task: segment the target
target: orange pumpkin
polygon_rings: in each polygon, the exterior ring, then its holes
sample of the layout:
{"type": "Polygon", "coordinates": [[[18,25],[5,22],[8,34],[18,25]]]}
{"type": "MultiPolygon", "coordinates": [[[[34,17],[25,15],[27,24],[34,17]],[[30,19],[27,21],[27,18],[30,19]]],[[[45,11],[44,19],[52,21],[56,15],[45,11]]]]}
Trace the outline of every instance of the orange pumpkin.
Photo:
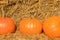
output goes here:
{"type": "Polygon", "coordinates": [[[40,20],[36,19],[30,19],[26,18],[28,19],[22,19],[19,24],[19,29],[20,33],[25,34],[31,34],[29,35],[36,34],[40,34],[42,31],[42,24],[40,20]]]}
{"type": "Polygon", "coordinates": [[[60,17],[56,16],[52,16],[52,17],[46,19],[43,24],[43,30],[46,35],[52,38],[60,38],[60,17]]]}
{"type": "Polygon", "coordinates": [[[15,24],[13,20],[14,19],[8,18],[1,18],[0,16],[0,34],[2,35],[3,34],[7,34],[11,33],[15,31],[15,24]]]}

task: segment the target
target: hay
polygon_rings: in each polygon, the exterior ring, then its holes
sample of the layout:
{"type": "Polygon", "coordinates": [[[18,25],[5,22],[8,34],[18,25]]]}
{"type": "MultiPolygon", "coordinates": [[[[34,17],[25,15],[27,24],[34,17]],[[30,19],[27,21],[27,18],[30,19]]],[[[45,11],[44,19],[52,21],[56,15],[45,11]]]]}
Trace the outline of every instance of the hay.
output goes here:
{"type": "Polygon", "coordinates": [[[44,20],[45,19],[51,16],[60,16],[60,1],[58,0],[0,0],[0,17],[8,17],[13,18],[16,24],[17,28],[16,32],[14,33],[9,34],[5,35],[0,35],[0,40],[60,40],[60,39],[52,39],[47,37],[47,36],[42,33],[38,35],[25,35],[19,34],[18,27],[18,23],[19,23],[21,19],[26,18],[36,18],[41,19],[42,23],[44,20]]]}

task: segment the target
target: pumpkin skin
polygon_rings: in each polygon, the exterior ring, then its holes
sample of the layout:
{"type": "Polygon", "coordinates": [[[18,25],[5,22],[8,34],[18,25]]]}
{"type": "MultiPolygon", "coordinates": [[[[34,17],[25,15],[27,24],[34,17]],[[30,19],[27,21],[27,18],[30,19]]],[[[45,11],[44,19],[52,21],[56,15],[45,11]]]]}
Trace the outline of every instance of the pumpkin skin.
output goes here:
{"type": "Polygon", "coordinates": [[[15,31],[15,24],[13,19],[7,17],[5,18],[1,18],[0,16],[0,35],[10,34],[11,33],[15,31]]]}
{"type": "Polygon", "coordinates": [[[30,34],[31,35],[36,34],[40,34],[42,31],[42,24],[40,20],[36,19],[30,19],[26,18],[28,19],[22,19],[19,24],[19,32],[23,34],[27,34],[25,35],[30,34]]]}
{"type": "Polygon", "coordinates": [[[43,24],[43,30],[46,35],[51,38],[60,38],[60,17],[56,16],[52,16],[52,17],[46,19],[43,24]]]}

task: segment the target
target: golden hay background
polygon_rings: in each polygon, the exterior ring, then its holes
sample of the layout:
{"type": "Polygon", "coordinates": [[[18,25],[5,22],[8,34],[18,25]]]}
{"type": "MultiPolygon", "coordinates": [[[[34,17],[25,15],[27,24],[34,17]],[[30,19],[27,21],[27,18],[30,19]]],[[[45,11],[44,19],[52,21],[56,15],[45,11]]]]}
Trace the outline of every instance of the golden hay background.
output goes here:
{"type": "Polygon", "coordinates": [[[48,17],[53,16],[60,16],[60,0],[0,0],[0,15],[2,18],[4,14],[4,17],[8,17],[13,18],[16,24],[17,29],[15,33],[13,33],[5,35],[0,35],[0,40],[60,40],[60,38],[56,39],[53,39],[49,38],[45,35],[43,34],[45,33],[42,33],[38,35],[25,35],[19,34],[18,27],[18,23],[19,23],[21,19],[26,18],[36,18],[41,19],[42,23],[44,20],[45,19],[48,17]]]}

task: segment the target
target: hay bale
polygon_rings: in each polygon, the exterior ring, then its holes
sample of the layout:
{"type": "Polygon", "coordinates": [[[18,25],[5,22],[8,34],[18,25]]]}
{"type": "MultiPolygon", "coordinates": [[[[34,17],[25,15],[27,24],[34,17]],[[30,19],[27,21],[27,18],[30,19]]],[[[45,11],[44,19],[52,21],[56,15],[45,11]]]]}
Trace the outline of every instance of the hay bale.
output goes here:
{"type": "MultiPolygon", "coordinates": [[[[11,34],[4,35],[0,35],[0,40],[60,40],[60,39],[53,39],[49,38],[45,35],[43,33],[38,35],[34,35],[30,36],[31,35],[25,35],[19,34],[18,25],[21,19],[26,18],[36,18],[41,19],[42,23],[44,20],[45,19],[51,16],[60,16],[60,1],[58,0],[7,0],[4,2],[8,1],[7,2],[6,4],[0,4],[0,17],[2,17],[3,15],[2,14],[4,13],[4,17],[8,17],[13,18],[16,24],[17,28],[16,32],[11,34]],[[2,5],[2,6],[1,7],[1,5],[2,5]],[[2,8],[3,8],[3,9],[2,10],[2,8]]],[[[4,1],[5,0],[3,0],[3,1],[4,1]]],[[[3,2],[2,1],[2,3],[3,3],[3,2]]]]}

